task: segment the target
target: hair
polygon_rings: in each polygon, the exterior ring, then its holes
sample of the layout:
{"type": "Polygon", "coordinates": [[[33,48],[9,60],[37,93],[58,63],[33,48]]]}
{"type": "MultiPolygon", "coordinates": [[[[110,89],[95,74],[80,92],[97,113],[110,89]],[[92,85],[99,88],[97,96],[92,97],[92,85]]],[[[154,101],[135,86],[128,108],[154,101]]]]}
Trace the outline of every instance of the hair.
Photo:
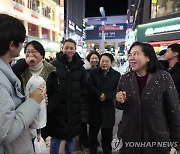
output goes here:
{"type": "Polygon", "coordinates": [[[68,42],[74,43],[76,49],[76,42],[72,39],[70,38],[63,41],[63,47],[65,43],[68,42]]]}
{"type": "Polygon", "coordinates": [[[174,43],[176,44],[172,44],[167,47],[168,48],[172,48],[170,49],[174,52],[178,52],[178,60],[180,60],[180,44],[174,43]]]}
{"type": "Polygon", "coordinates": [[[26,32],[24,25],[17,19],[13,17],[6,14],[0,14],[0,56],[2,56],[6,54],[9,49],[9,46],[12,41],[15,47],[19,47],[19,43],[23,43],[25,39],[26,35],[25,36],[26,32]]]}
{"type": "Polygon", "coordinates": [[[90,63],[90,59],[93,54],[95,54],[98,58],[100,61],[100,54],[96,51],[90,51],[86,58],[90,63]]]}
{"type": "Polygon", "coordinates": [[[162,56],[166,53],[167,49],[164,49],[160,51],[158,55],[161,56],[162,56]]]}
{"type": "Polygon", "coordinates": [[[45,50],[41,43],[40,43],[37,41],[33,40],[33,41],[27,43],[24,49],[24,53],[26,53],[26,50],[29,45],[32,45],[43,57],[44,59],[45,55],[45,50]]]}
{"type": "Polygon", "coordinates": [[[114,58],[112,54],[108,53],[103,53],[102,55],[101,53],[100,59],[100,61],[103,56],[109,57],[109,58],[111,61],[112,64],[114,62],[114,58]]]}
{"type": "Polygon", "coordinates": [[[150,61],[148,63],[147,68],[147,72],[149,73],[153,73],[157,71],[158,69],[162,69],[162,67],[157,58],[154,50],[153,46],[149,44],[140,42],[134,42],[131,46],[128,52],[129,54],[131,50],[131,49],[136,46],[140,46],[142,50],[142,52],[146,55],[144,56],[149,57],[150,61]]]}

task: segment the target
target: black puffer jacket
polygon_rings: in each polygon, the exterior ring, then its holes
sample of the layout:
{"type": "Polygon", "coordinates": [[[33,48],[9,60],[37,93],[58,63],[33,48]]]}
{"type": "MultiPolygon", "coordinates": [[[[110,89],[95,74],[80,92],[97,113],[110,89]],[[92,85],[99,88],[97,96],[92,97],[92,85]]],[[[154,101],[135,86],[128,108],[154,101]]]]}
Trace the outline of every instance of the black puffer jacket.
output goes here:
{"type": "Polygon", "coordinates": [[[73,58],[73,62],[67,63],[67,56],[61,52],[57,54],[57,60],[56,60],[52,63],[56,68],[57,71],[50,74],[47,81],[48,106],[48,121],[47,123],[49,136],[62,139],[69,139],[74,137],[79,134],[81,127],[81,95],[85,87],[86,78],[84,66],[83,68],[83,62],[80,58],[78,54],[76,53],[73,58]]]}

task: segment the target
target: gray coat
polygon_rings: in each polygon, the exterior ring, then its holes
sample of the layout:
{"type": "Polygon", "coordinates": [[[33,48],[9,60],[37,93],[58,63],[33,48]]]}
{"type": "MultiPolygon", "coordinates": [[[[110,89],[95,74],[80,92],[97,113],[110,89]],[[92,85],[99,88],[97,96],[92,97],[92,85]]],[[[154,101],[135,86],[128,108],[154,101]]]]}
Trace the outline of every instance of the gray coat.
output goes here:
{"type": "Polygon", "coordinates": [[[0,58],[0,154],[23,154],[33,154],[34,152],[32,144],[32,142],[29,131],[29,126],[35,118],[40,110],[40,107],[38,103],[34,100],[30,98],[25,101],[22,103],[24,96],[20,93],[21,89],[21,85],[19,80],[15,75],[11,69],[10,66],[6,65],[0,58]]]}
{"type": "MultiPolygon", "coordinates": [[[[180,142],[180,106],[178,97],[177,92],[175,86],[171,77],[167,72],[160,70],[156,72],[148,75],[148,81],[141,94],[141,97],[139,94],[139,90],[137,81],[136,76],[134,72],[128,73],[122,76],[119,82],[118,91],[127,91],[127,99],[124,105],[120,105],[120,103],[116,102],[116,108],[124,110],[122,120],[119,124],[118,129],[118,137],[122,138],[123,142],[147,142],[180,142]]],[[[120,154],[167,154],[168,148],[156,148],[158,147],[150,148],[130,148],[132,147],[126,148],[124,143],[123,147],[120,151],[120,154]]],[[[179,149],[179,147],[176,148],[179,149]]]]}

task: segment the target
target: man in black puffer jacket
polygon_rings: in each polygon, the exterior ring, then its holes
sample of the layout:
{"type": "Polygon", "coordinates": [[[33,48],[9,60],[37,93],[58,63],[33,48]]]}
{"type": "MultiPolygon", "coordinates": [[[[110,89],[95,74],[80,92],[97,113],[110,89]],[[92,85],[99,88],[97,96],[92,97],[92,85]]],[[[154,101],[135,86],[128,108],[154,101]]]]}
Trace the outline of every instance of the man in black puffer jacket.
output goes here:
{"type": "Polygon", "coordinates": [[[70,39],[65,40],[62,48],[62,52],[58,53],[56,57],[56,60],[51,63],[56,67],[56,72],[52,72],[49,76],[47,82],[48,106],[48,121],[47,125],[49,134],[52,138],[51,140],[50,151],[51,154],[59,154],[59,145],[62,140],[66,140],[66,149],[65,147],[66,153],[72,154],[74,142],[73,138],[79,134],[81,129],[81,96],[85,88],[86,83],[86,74],[85,70],[83,66],[84,63],[76,52],[76,44],[74,40],[70,39]]]}

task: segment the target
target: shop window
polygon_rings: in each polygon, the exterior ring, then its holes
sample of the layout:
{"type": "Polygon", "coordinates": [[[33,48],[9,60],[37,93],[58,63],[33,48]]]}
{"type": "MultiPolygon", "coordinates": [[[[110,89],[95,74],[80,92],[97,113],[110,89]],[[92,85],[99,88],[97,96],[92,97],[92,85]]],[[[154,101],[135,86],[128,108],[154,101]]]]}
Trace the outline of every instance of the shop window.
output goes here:
{"type": "Polygon", "coordinates": [[[42,38],[45,39],[49,39],[49,30],[45,28],[42,28],[42,38]]]}
{"type": "Polygon", "coordinates": [[[60,5],[60,0],[53,0],[54,2],[60,5]]]}
{"type": "Polygon", "coordinates": [[[24,0],[12,0],[22,5],[24,5],[24,0]]]}
{"type": "Polygon", "coordinates": [[[28,8],[33,10],[37,12],[39,12],[38,7],[40,5],[38,0],[28,0],[28,8]]]}
{"type": "Polygon", "coordinates": [[[180,0],[151,0],[151,18],[155,18],[164,16],[180,12],[180,0]]]}
{"type": "Polygon", "coordinates": [[[50,18],[51,10],[50,8],[43,4],[42,5],[42,11],[43,15],[49,18],[50,18]]]}
{"type": "Polygon", "coordinates": [[[38,26],[30,23],[28,23],[28,35],[36,37],[38,37],[38,26]]]}

